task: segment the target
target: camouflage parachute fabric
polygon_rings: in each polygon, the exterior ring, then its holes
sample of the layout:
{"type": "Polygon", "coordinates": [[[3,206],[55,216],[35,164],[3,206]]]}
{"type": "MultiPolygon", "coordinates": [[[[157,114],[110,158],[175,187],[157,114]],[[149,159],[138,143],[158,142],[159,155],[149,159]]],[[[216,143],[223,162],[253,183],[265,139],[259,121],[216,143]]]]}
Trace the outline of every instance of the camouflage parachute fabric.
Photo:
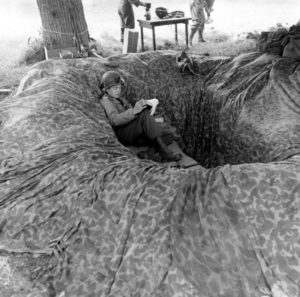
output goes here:
{"type": "Polygon", "coordinates": [[[194,55],[193,59],[198,69],[198,76],[179,72],[176,62],[176,52],[165,51],[123,55],[100,59],[50,60],[35,65],[21,83],[17,94],[2,101],[0,107],[0,296],[24,297],[92,297],[96,296],[137,297],[233,297],[300,296],[300,112],[300,62],[257,53],[246,54],[232,59],[225,57],[211,58],[194,55]],[[186,144],[186,151],[204,166],[198,170],[192,171],[175,168],[149,160],[141,160],[129,149],[118,142],[99,102],[100,94],[99,83],[103,72],[115,68],[127,79],[127,98],[133,101],[139,98],[160,98],[159,110],[181,134],[186,144]]]}

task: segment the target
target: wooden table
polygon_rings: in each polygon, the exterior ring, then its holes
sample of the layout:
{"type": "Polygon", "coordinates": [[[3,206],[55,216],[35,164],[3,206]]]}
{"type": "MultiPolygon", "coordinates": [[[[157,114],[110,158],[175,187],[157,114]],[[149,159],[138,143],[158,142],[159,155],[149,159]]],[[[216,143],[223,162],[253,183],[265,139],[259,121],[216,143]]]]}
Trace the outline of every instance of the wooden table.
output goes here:
{"type": "Polygon", "coordinates": [[[183,17],[181,18],[171,18],[167,19],[147,20],[138,20],[140,26],[141,34],[141,42],[143,52],[144,50],[144,34],[143,29],[146,28],[151,29],[152,31],[153,46],[153,50],[156,50],[156,42],[155,37],[156,39],[155,32],[155,27],[160,26],[171,25],[175,25],[175,39],[176,45],[178,42],[178,35],[177,24],[181,23],[185,24],[186,45],[188,48],[188,26],[189,20],[192,18],[187,17],[183,17]]]}

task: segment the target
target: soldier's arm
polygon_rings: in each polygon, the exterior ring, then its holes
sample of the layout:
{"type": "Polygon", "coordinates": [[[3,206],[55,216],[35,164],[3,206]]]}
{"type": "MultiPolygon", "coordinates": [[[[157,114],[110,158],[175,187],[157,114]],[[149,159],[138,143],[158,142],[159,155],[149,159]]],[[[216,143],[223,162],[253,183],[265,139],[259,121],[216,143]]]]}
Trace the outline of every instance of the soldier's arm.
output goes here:
{"type": "Polygon", "coordinates": [[[110,100],[105,97],[101,100],[101,103],[103,107],[108,119],[110,123],[113,127],[124,125],[132,121],[136,116],[132,107],[123,112],[119,113],[115,106],[114,105],[110,100]]]}
{"type": "Polygon", "coordinates": [[[145,6],[147,5],[143,2],[139,0],[129,0],[130,3],[133,4],[138,7],[139,6],[145,6]]]}
{"type": "Polygon", "coordinates": [[[209,18],[210,15],[210,11],[208,7],[207,1],[204,1],[204,6],[206,13],[209,18]]]}

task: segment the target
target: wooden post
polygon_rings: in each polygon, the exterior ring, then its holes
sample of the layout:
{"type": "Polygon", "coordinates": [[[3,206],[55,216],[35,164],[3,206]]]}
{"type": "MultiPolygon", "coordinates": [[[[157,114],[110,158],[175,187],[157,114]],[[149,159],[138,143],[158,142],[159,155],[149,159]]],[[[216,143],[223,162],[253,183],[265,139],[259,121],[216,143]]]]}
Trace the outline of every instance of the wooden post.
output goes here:
{"type": "Polygon", "coordinates": [[[186,44],[186,48],[188,48],[188,19],[185,23],[185,34],[186,44]]]}
{"type": "Polygon", "coordinates": [[[155,26],[152,26],[152,31],[153,45],[153,50],[156,50],[156,42],[155,37],[156,39],[155,34],[155,26]]]}
{"type": "Polygon", "coordinates": [[[140,23],[141,40],[141,45],[142,51],[145,51],[144,46],[144,38],[143,27],[140,23]]]}

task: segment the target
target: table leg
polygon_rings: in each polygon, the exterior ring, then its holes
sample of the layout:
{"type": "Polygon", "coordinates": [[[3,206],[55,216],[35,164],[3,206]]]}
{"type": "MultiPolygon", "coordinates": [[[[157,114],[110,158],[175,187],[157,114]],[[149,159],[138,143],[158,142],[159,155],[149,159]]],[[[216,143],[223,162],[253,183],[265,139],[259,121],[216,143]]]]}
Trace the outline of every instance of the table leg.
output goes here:
{"type": "Polygon", "coordinates": [[[156,46],[155,33],[155,28],[153,25],[152,29],[152,33],[153,43],[153,50],[156,50],[156,46]]]}
{"type": "Polygon", "coordinates": [[[178,27],[177,29],[177,24],[175,24],[175,43],[177,46],[178,42],[178,29],[177,31],[178,27]]]}
{"type": "Polygon", "coordinates": [[[188,48],[188,22],[185,23],[185,27],[186,41],[186,48],[188,48]]]}
{"type": "Polygon", "coordinates": [[[143,52],[144,50],[144,41],[143,28],[144,27],[140,26],[141,36],[141,46],[143,52]]]}

